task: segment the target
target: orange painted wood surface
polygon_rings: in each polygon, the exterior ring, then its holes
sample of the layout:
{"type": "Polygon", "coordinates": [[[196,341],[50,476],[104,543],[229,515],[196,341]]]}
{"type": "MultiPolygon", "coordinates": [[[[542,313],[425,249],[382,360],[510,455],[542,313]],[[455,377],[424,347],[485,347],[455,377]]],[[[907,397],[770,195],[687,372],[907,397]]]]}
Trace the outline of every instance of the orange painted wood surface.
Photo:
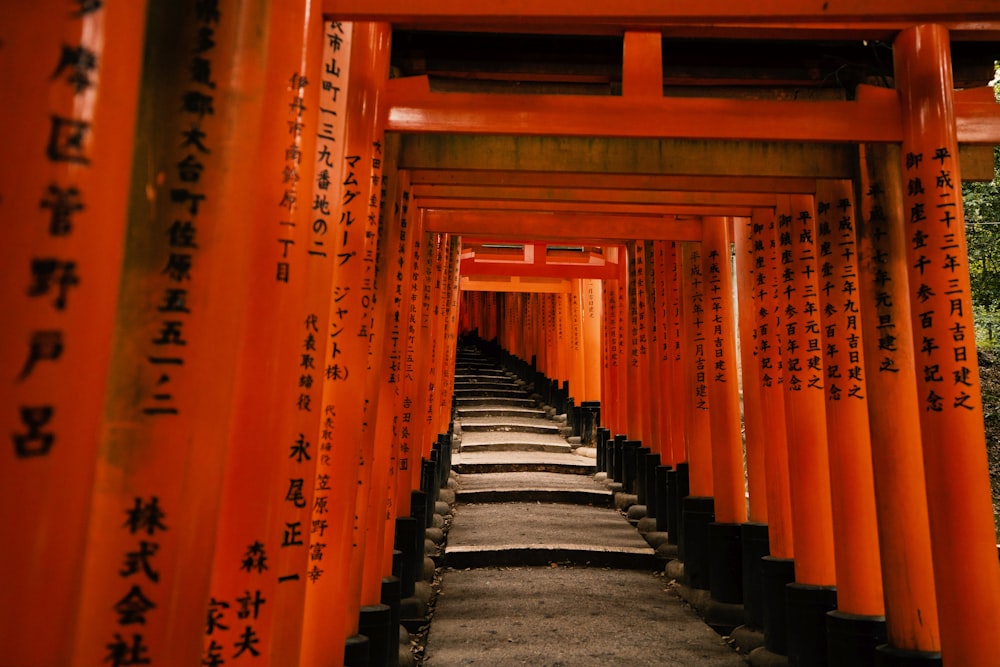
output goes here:
{"type": "Polygon", "coordinates": [[[122,3],[76,11],[64,2],[46,1],[6,6],[0,33],[5,63],[0,69],[0,84],[6,95],[0,113],[0,142],[9,156],[0,167],[0,209],[6,236],[0,254],[6,273],[0,285],[0,309],[6,322],[0,335],[0,425],[4,434],[0,458],[0,531],[4,535],[0,558],[0,657],[11,664],[69,665],[81,586],[82,566],[103,409],[122,258],[142,45],[145,2],[122,3]]]}
{"type": "Polygon", "coordinates": [[[907,272],[906,235],[891,231],[905,229],[899,147],[864,146],[858,188],[861,193],[858,240],[862,260],[860,286],[863,302],[873,307],[862,307],[872,455],[888,642],[893,648],[934,653],[941,651],[922,447],[907,272]]]}
{"type": "Polygon", "coordinates": [[[939,26],[921,26],[903,31],[895,42],[894,63],[903,112],[902,174],[907,183],[903,203],[908,242],[906,247],[918,395],[943,658],[947,665],[987,665],[994,659],[988,637],[1000,630],[1000,567],[997,563],[983,425],[983,414],[970,295],[953,102],[951,56],[947,31],[939,26]]]}
{"type": "Polygon", "coordinates": [[[709,497],[714,496],[714,482],[711,440],[711,417],[708,391],[710,318],[706,314],[706,287],[702,265],[702,243],[682,243],[679,248],[680,282],[680,293],[684,310],[682,321],[682,338],[683,342],[682,365],[684,380],[680,386],[685,395],[681,403],[684,414],[685,436],[685,460],[689,465],[690,496],[709,497]]]}

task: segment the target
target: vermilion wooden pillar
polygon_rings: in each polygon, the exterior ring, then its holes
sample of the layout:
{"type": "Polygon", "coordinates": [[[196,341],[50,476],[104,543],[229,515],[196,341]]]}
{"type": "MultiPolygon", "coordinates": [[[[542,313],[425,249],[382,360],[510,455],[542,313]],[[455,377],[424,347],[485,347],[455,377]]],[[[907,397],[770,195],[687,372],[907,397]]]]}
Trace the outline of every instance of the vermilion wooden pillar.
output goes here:
{"type": "Polygon", "coordinates": [[[601,349],[601,322],[603,318],[603,305],[601,287],[601,281],[593,279],[580,280],[581,297],[583,314],[582,343],[584,360],[583,365],[585,377],[585,389],[582,400],[593,401],[604,401],[601,383],[601,374],[604,363],[601,349]]]}
{"type": "Polygon", "coordinates": [[[856,238],[854,194],[850,181],[820,181],[817,185],[817,215],[816,236],[825,380],[824,389],[827,400],[827,436],[829,447],[838,608],[828,619],[829,652],[831,665],[875,665],[875,647],[885,641],[884,607],[879,552],[869,422],[867,374],[865,368],[859,278],[860,274],[856,238]]]}
{"type": "Polygon", "coordinates": [[[604,344],[606,364],[604,386],[602,390],[607,409],[607,423],[613,434],[624,432],[625,425],[622,414],[625,397],[624,390],[620,382],[620,371],[624,358],[621,352],[619,330],[621,325],[619,315],[618,280],[604,280],[603,284],[602,301],[604,308],[604,344]]]}
{"type": "Polygon", "coordinates": [[[664,405],[664,410],[669,411],[671,432],[670,438],[671,454],[665,462],[671,466],[687,460],[686,447],[686,435],[687,421],[690,417],[686,410],[683,392],[684,380],[684,362],[687,352],[683,336],[684,306],[681,296],[681,285],[682,257],[680,243],[670,242],[666,252],[667,327],[668,353],[668,364],[672,389],[669,403],[664,405]]]}
{"type": "Polygon", "coordinates": [[[452,235],[449,239],[449,254],[446,269],[447,279],[444,286],[446,301],[444,309],[444,360],[442,366],[442,384],[443,388],[439,405],[439,413],[438,434],[450,434],[454,388],[454,377],[457,346],[458,301],[460,293],[459,280],[459,269],[461,242],[459,237],[452,235]]]}
{"type": "MultiPolygon", "coordinates": [[[[320,329],[327,317],[329,288],[334,260],[323,248],[332,223],[319,207],[332,194],[316,187],[315,170],[320,97],[320,61],[325,34],[317,7],[301,0],[276,2],[269,24],[269,60],[263,79],[265,88],[251,214],[244,222],[243,242],[250,250],[251,270],[244,290],[251,294],[242,328],[237,383],[233,396],[233,426],[229,434],[219,533],[215,545],[203,651],[208,661],[228,657],[231,648],[252,636],[254,649],[265,655],[281,655],[297,662],[301,643],[304,601],[309,580],[324,575],[324,541],[311,552],[310,537],[319,444],[321,363],[326,351],[326,337],[320,329]]],[[[332,130],[343,140],[343,125],[332,130]]]]}
{"type": "Polygon", "coordinates": [[[899,148],[894,146],[864,146],[859,184],[862,215],[858,218],[858,242],[861,259],[861,292],[872,456],[885,603],[888,646],[881,649],[887,664],[933,664],[940,659],[940,642],[923,461],[914,356],[904,235],[891,230],[905,229],[899,148]]]}
{"type": "Polygon", "coordinates": [[[993,638],[1000,630],[1000,568],[997,559],[983,425],[983,416],[970,294],[954,107],[949,35],[946,27],[925,25],[905,30],[895,40],[894,57],[897,88],[902,102],[903,126],[902,163],[906,184],[904,204],[911,311],[924,458],[943,658],[946,665],[986,665],[996,661],[993,638]]]}
{"type": "MultiPolygon", "coordinates": [[[[321,446],[339,483],[333,485],[327,497],[331,513],[328,530],[331,562],[330,575],[309,586],[302,656],[304,665],[343,659],[345,639],[357,633],[362,590],[369,493],[371,478],[373,435],[365,429],[366,393],[373,282],[366,268],[373,257],[378,231],[371,226],[378,216],[378,192],[373,186],[380,181],[383,153],[376,109],[378,94],[388,75],[389,27],[382,24],[354,24],[350,42],[350,89],[346,104],[345,137],[339,184],[335,183],[330,206],[336,220],[329,251],[335,260],[328,321],[324,327],[328,348],[322,363],[323,370],[321,442],[325,442],[322,432],[329,430],[331,449],[321,446]],[[326,631],[316,631],[318,622],[328,624],[326,631]]],[[[341,69],[337,55],[326,51],[324,71],[341,69]]],[[[319,474],[324,474],[324,461],[321,457],[319,474]]]]}
{"type": "Polygon", "coordinates": [[[712,327],[705,309],[705,284],[702,266],[702,249],[700,243],[683,242],[678,249],[680,257],[680,295],[684,310],[682,344],[685,348],[683,358],[685,381],[682,388],[686,396],[682,403],[685,416],[685,455],[683,460],[688,461],[690,473],[690,495],[700,497],[712,497],[714,493],[709,408],[708,381],[708,333],[712,327]]]}
{"type": "MultiPolygon", "coordinates": [[[[192,3],[150,3],[135,155],[121,283],[90,526],[82,601],[72,664],[85,666],[105,663],[196,664],[201,660],[214,546],[231,413],[239,338],[248,294],[245,288],[248,266],[243,224],[254,208],[246,187],[255,177],[267,34],[256,28],[269,20],[263,7],[222,0],[208,12],[192,3]]],[[[232,652],[257,650],[254,623],[249,623],[232,652]]]]}
{"type": "Polygon", "coordinates": [[[649,385],[649,358],[646,334],[646,283],[645,242],[635,240],[629,247],[629,260],[630,270],[628,295],[629,301],[629,328],[630,334],[628,379],[629,383],[629,435],[631,439],[641,440],[648,447],[650,418],[649,411],[651,407],[649,385]]]}
{"type": "Polygon", "coordinates": [[[651,314],[656,333],[655,345],[651,350],[657,386],[656,395],[656,403],[650,408],[659,414],[657,436],[662,465],[674,465],[672,430],[676,415],[673,409],[673,355],[672,342],[674,333],[671,329],[670,312],[671,302],[668,288],[672,275],[668,275],[668,266],[667,255],[673,252],[670,242],[657,241],[652,243],[652,259],[653,277],[651,285],[654,295],[652,300],[654,307],[651,314]]]}
{"type": "Polygon", "coordinates": [[[761,235],[756,229],[767,221],[768,210],[755,208],[752,218],[735,218],[734,223],[734,260],[742,384],[744,439],[747,475],[748,501],[748,521],[741,526],[741,537],[743,588],[743,601],[746,612],[746,625],[760,629],[764,627],[764,593],[761,559],[769,554],[765,448],[770,435],[763,406],[759,357],[761,353],[757,331],[754,292],[760,269],[755,266],[753,244],[761,235]]]}
{"type": "Polygon", "coordinates": [[[687,584],[693,588],[708,590],[710,586],[708,526],[714,519],[714,487],[708,388],[711,318],[706,309],[706,285],[703,270],[701,243],[685,242],[680,245],[680,295],[684,310],[682,336],[684,351],[682,358],[684,381],[680,386],[686,397],[682,403],[684,411],[686,459],[689,469],[689,495],[681,500],[681,514],[679,547],[684,566],[684,574],[687,584]]]}
{"type": "Polygon", "coordinates": [[[795,545],[795,583],[787,588],[789,660],[811,665],[826,658],[825,610],[832,610],[836,604],[836,581],[827,435],[821,317],[822,309],[817,260],[820,247],[816,240],[816,208],[812,195],[778,197],[779,302],[783,310],[784,354],[783,373],[792,516],[795,545]]]}
{"type": "Polygon", "coordinates": [[[9,156],[0,167],[0,216],[7,222],[0,257],[7,270],[0,286],[0,309],[6,322],[0,335],[0,424],[5,435],[0,455],[0,523],[7,538],[0,552],[0,568],[5,574],[0,594],[0,659],[11,664],[68,665],[73,648],[73,625],[78,606],[85,541],[106,385],[123,245],[146,2],[75,8],[64,2],[48,1],[6,6],[0,34],[6,65],[0,69],[0,83],[7,99],[0,109],[0,142],[9,156]]]}
{"type": "Polygon", "coordinates": [[[753,523],[768,524],[768,508],[766,500],[766,482],[765,449],[770,433],[762,399],[760,358],[761,352],[756,326],[757,310],[753,296],[756,286],[756,280],[762,270],[755,266],[753,244],[760,239],[761,233],[755,230],[755,226],[766,224],[768,219],[768,211],[755,208],[752,219],[736,218],[734,224],[735,279],[737,288],[738,334],[740,342],[741,369],[743,388],[743,415],[745,439],[748,495],[748,520],[753,523]]]}
{"type": "Polygon", "coordinates": [[[659,325],[657,315],[660,305],[657,298],[657,271],[656,250],[652,241],[643,242],[644,257],[643,308],[641,315],[643,322],[642,333],[645,338],[646,357],[644,378],[646,399],[647,429],[646,446],[651,449],[651,453],[658,455],[662,452],[664,418],[659,407],[661,403],[660,394],[662,383],[662,363],[660,351],[662,344],[660,340],[663,333],[659,325]]]}
{"type": "Polygon", "coordinates": [[[755,209],[752,215],[750,237],[754,274],[751,300],[754,316],[761,408],[769,423],[779,424],[778,428],[771,428],[765,444],[766,491],[769,555],[761,559],[762,619],[765,638],[765,650],[780,655],[787,655],[787,617],[785,599],[787,584],[794,580],[794,534],[789,476],[789,445],[785,429],[780,427],[785,423],[784,368],[784,344],[785,338],[783,296],[780,291],[781,277],[778,228],[778,215],[788,215],[788,203],[785,199],[783,209],[755,209]]]}
{"type": "Polygon", "coordinates": [[[703,221],[702,260],[705,299],[706,355],[706,381],[711,412],[710,438],[713,480],[715,522],[709,526],[708,543],[711,551],[710,570],[710,589],[714,600],[729,603],[743,602],[741,524],[747,520],[741,415],[736,350],[736,313],[734,307],[731,256],[732,218],[704,217],[703,221]]]}
{"type": "Polygon", "coordinates": [[[703,221],[702,272],[704,299],[706,378],[707,391],[712,411],[711,432],[712,465],[716,520],[720,523],[737,524],[746,520],[746,512],[739,391],[739,378],[737,370],[735,327],[736,317],[732,296],[731,241],[731,218],[705,217],[703,221]]]}

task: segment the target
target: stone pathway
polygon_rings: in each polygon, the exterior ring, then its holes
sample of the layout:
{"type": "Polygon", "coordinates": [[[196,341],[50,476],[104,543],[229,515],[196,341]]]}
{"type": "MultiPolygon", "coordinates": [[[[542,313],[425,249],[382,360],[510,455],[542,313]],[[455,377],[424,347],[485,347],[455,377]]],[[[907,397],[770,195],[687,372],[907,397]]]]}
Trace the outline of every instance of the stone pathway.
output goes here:
{"type": "Polygon", "coordinates": [[[456,380],[456,433],[452,465],[457,484],[455,509],[442,560],[444,567],[423,663],[429,667],[530,665],[544,667],[601,665],[735,667],[746,662],[668,588],[661,560],[613,505],[612,491],[594,479],[593,449],[570,444],[566,423],[537,405],[524,385],[473,350],[460,350],[456,380]]]}

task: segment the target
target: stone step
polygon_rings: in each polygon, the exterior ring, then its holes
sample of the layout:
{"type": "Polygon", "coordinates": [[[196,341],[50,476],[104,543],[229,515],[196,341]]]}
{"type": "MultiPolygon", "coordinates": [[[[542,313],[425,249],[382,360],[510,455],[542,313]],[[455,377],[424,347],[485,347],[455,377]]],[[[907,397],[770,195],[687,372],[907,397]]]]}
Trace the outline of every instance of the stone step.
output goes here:
{"type": "Polygon", "coordinates": [[[460,396],[456,395],[454,398],[455,407],[480,406],[519,407],[525,407],[532,408],[537,405],[534,399],[527,397],[521,397],[473,396],[460,396]]]}
{"type": "Polygon", "coordinates": [[[547,488],[505,488],[501,487],[492,489],[460,490],[456,493],[456,501],[461,504],[502,503],[550,503],[572,505],[585,505],[597,507],[612,507],[614,503],[614,496],[609,490],[589,489],[547,488]]]}
{"type": "Polygon", "coordinates": [[[463,390],[473,390],[496,391],[502,392],[511,391],[520,391],[523,395],[525,392],[524,388],[512,381],[456,381],[454,387],[456,392],[463,390]]]}
{"type": "Polygon", "coordinates": [[[491,417],[480,417],[476,418],[462,417],[461,422],[462,433],[483,432],[515,432],[539,434],[560,434],[561,425],[544,419],[535,419],[515,417],[509,417],[501,420],[491,417]]]}
{"type": "Polygon", "coordinates": [[[454,394],[456,398],[479,397],[514,398],[528,397],[527,391],[515,385],[501,389],[493,389],[476,386],[468,387],[455,387],[454,394]]]}
{"type": "Polygon", "coordinates": [[[453,568],[533,565],[562,562],[603,567],[634,568],[656,568],[654,552],[618,512],[610,508],[564,504],[549,504],[533,502],[514,502],[501,504],[465,504],[457,506],[445,556],[446,565],[453,568]]]}
{"type": "Polygon", "coordinates": [[[591,458],[572,453],[518,452],[486,451],[462,452],[456,451],[452,459],[452,468],[461,475],[474,474],[525,472],[551,472],[566,475],[593,475],[596,471],[596,461],[591,458]]]}
{"type": "Polygon", "coordinates": [[[459,451],[472,453],[484,451],[530,452],[565,453],[569,453],[573,450],[570,445],[564,442],[560,443],[539,442],[531,440],[523,440],[510,439],[500,442],[478,442],[468,443],[463,441],[459,451]]]}
{"type": "Polygon", "coordinates": [[[539,418],[545,418],[546,412],[540,409],[497,406],[491,407],[487,406],[483,407],[472,406],[468,407],[461,407],[456,409],[457,416],[464,422],[467,419],[472,419],[492,417],[539,418]]]}

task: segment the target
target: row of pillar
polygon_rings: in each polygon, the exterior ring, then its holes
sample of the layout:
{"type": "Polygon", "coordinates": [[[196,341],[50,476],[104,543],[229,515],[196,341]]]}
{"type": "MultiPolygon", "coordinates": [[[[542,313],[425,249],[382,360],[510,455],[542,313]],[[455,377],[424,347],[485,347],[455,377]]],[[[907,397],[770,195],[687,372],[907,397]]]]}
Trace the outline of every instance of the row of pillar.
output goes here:
{"type": "MultiPolygon", "coordinates": [[[[964,234],[948,35],[940,25],[904,30],[894,45],[896,84],[903,105],[903,145],[860,146],[854,181],[818,181],[814,195],[775,195],[775,208],[755,209],[749,218],[704,217],[701,242],[631,241],[623,247],[618,278],[602,284],[602,428],[598,441],[598,466],[644,503],[679,546],[687,585],[710,591],[714,602],[745,605],[747,623],[764,631],[764,654],[787,656],[792,665],[928,664],[989,665],[995,661],[992,638],[1000,623],[1000,578],[987,465],[964,234]]],[[[552,295],[484,297],[484,330],[517,356],[534,356],[551,377],[570,377],[552,295]]]]}
{"type": "Polygon", "coordinates": [[[397,664],[399,596],[411,595],[425,556],[421,525],[434,514],[422,505],[444,483],[458,314],[458,238],[424,231],[405,173],[397,171],[398,137],[385,137],[378,120],[389,63],[389,25],[324,22],[318,0],[280,0],[269,2],[36,2],[10,11],[0,32],[8,66],[3,67],[3,143],[19,157],[0,168],[0,206],[14,236],[0,250],[9,274],[0,287],[0,308],[10,316],[2,335],[0,521],[5,546],[0,552],[0,654],[5,665],[221,665],[253,660],[278,665],[397,664]],[[395,607],[395,627],[372,626],[395,607]]]}

